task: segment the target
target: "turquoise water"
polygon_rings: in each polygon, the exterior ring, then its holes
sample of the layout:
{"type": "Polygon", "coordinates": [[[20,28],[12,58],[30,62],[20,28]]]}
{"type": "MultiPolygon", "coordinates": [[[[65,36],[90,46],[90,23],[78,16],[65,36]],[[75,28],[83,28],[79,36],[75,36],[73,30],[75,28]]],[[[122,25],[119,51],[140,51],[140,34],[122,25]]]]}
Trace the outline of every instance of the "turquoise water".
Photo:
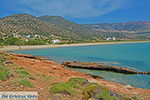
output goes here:
{"type": "MultiPolygon", "coordinates": [[[[14,51],[15,53],[28,54],[37,56],[41,56],[46,57],[54,61],[61,62],[65,60],[70,61],[79,61],[98,62],[102,62],[109,65],[114,65],[132,68],[137,70],[140,71],[150,71],[150,43],[129,43],[127,44],[118,44],[100,45],[88,46],[74,47],[70,47],[50,48],[46,49],[28,50],[14,51]]],[[[102,71],[77,69],[70,69],[72,70],[76,70],[88,73],[99,75],[107,78],[104,79],[107,80],[108,80],[131,85],[136,87],[150,89],[150,75],[129,75],[111,72],[102,71]]]]}

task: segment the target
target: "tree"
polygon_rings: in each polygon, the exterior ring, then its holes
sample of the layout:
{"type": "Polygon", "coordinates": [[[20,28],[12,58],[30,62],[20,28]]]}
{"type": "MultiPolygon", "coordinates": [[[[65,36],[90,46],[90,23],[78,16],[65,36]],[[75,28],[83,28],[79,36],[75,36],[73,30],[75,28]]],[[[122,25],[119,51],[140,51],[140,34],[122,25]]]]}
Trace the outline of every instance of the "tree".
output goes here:
{"type": "Polygon", "coordinates": [[[0,38],[0,48],[3,48],[4,44],[4,40],[1,36],[0,38]]]}
{"type": "Polygon", "coordinates": [[[29,45],[43,45],[47,43],[47,41],[40,38],[32,38],[34,39],[29,39],[26,44],[29,45]]]}
{"type": "Polygon", "coordinates": [[[19,45],[18,46],[26,44],[24,43],[25,42],[20,39],[17,40],[19,41],[16,41],[15,45],[19,45]]]}
{"type": "Polygon", "coordinates": [[[1,36],[0,39],[0,44],[4,43],[4,40],[1,36]]]}
{"type": "Polygon", "coordinates": [[[24,44],[22,40],[18,38],[14,37],[11,37],[5,40],[7,41],[3,42],[8,45],[23,45],[24,44]]]}

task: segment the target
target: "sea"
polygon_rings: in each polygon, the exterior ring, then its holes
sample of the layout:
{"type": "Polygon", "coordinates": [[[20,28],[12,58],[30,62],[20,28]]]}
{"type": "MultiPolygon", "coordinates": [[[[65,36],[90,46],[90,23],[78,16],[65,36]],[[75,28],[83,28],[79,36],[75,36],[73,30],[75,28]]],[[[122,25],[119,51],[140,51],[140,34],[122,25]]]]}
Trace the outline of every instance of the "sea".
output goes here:
{"type": "MultiPolygon", "coordinates": [[[[115,44],[111,44],[97,45],[85,46],[65,47],[50,48],[42,49],[26,50],[12,51],[18,54],[27,54],[37,56],[42,56],[54,61],[59,62],[57,63],[62,63],[62,61],[81,61],[92,62],[103,63],[109,65],[116,65],[122,67],[126,67],[134,69],[138,71],[150,71],[150,43],[146,42],[148,43],[135,43],[115,44]]],[[[70,70],[74,70],[83,72],[89,74],[99,75],[100,76],[105,77],[104,80],[107,80],[120,83],[122,84],[129,85],[140,88],[149,89],[150,89],[150,75],[138,74],[124,74],[112,72],[95,70],[77,69],[67,68],[70,70]]]]}

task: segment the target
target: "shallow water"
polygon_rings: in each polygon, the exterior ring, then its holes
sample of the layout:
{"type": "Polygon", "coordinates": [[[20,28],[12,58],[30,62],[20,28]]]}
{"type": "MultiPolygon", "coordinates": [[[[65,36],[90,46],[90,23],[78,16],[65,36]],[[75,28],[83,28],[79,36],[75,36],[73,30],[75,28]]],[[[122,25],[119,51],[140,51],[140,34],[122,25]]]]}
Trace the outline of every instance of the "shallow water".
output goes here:
{"type": "MultiPolygon", "coordinates": [[[[33,55],[46,57],[53,60],[53,61],[60,62],[65,61],[63,60],[72,61],[79,61],[98,62],[102,62],[109,65],[114,65],[132,68],[137,70],[140,71],[150,71],[150,43],[130,43],[126,44],[114,44],[100,45],[88,46],[74,47],[70,47],[50,48],[46,49],[28,50],[14,51],[15,53],[28,54],[33,55]]],[[[127,75],[118,73],[102,71],[77,69],[73,69],[75,70],[98,75],[105,77],[106,77],[106,80],[109,80],[125,84],[128,84],[137,87],[143,88],[150,89],[150,75],[127,75]]]]}

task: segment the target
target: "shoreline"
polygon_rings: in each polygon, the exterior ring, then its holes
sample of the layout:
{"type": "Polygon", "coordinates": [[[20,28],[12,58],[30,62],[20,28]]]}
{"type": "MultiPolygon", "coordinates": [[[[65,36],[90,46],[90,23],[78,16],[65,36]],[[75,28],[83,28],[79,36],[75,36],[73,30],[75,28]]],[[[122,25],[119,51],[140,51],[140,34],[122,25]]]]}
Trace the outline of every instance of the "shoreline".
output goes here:
{"type": "MultiPolygon", "coordinates": [[[[50,60],[46,58],[46,59],[42,57],[34,56],[30,55],[18,54],[14,54],[15,58],[13,60],[14,63],[25,68],[31,70],[29,71],[33,71],[33,69],[39,71],[40,73],[44,73],[44,75],[49,75],[54,77],[55,75],[57,78],[57,80],[62,80],[66,82],[66,81],[72,77],[78,77],[87,79],[89,82],[93,83],[97,83],[111,90],[117,92],[115,93],[125,94],[130,96],[131,95],[137,95],[141,96],[141,93],[143,93],[142,97],[144,97],[144,100],[149,100],[150,98],[150,96],[146,97],[148,96],[144,94],[148,94],[150,93],[150,89],[146,89],[134,87],[130,85],[117,82],[105,80],[94,78],[89,75],[86,75],[85,73],[77,71],[73,71],[66,69],[65,70],[65,66],[50,60]],[[48,71],[51,70],[51,72],[48,71]]],[[[54,80],[56,80],[55,78],[54,80]]]]}
{"type": "Polygon", "coordinates": [[[98,45],[114,44],[120,44],[135,43],[143,43],[150,42],[150,41],[125,41],[117,42],[119,41],[115,42],[117,41],[113,42],[104,42],[90,43],[85,43],[71,44],[57,44],[43,45],[31,45],[17,46],[5,46],[0,48],[0,51],[9,51],[20,50],[24,50],[39,49],[50,48],[65,47],[70,47],[83,46],[98,45]]]}
{"type": "MultiPolygon", "coordinates": [[[[134,87],[130,85],[117,82],[116,82],[105,80],[100,79],[96,77],[92,77],[92,76],[85,73],[71,70],[64,68],[67,67],[63,65],[50,60],[44,57],[36,56],[21,54],[13,54],[9,53],[5,56],[7,57],[11,57],[10,61],[13,63],[7,65],[12,67],[9,68],[13,68],[14,72],[13,73],[14,76],[9,79],[6,81],[0,83],[1,86],[0,91],[37,91],[39,94],[39,99],[41,100],[45,100],[45,97],[50,98],[53,96],[53,93],[52,93],[48,91],[52,88],[50,87],[56,86],[59,82],[59,84],[63,84],[70,81],[69,80],[69,79],[76,78],[81,78],[86,80],[90,83],[93,83],[98,84],[106,88],[110,91],[112,91],[115,93],[124,95],[122,96],[125,97],[139,97],[144,99],[142,100],[150,100],[150,89],[146,89],[134,87]],[[27,77],[27,80],[35,87],[30,87],[23,85],[19,86],[21,85],[10,84],[11,81],[11,84],[13,80],[22,79],[22,77],[19,78],[18,75],[20,74],[16,74],[17,69],[21,69],[20,68],[25,70],[25,72],[30,73],[28,74],[33,76],[31,77],[27,77]]],[[[68,95],[67,94],[67,98],[69,96],[69,99],[64,99],[65,100],[69,100],[74,97],[77,98],[72,100],[83,100],[78,98],[82,96],[81,92],[80,91],[78,95],[68,95]]],[[[65,97],[62,98],[66,98],[66,94],[65,93],[65,97]]]]}

